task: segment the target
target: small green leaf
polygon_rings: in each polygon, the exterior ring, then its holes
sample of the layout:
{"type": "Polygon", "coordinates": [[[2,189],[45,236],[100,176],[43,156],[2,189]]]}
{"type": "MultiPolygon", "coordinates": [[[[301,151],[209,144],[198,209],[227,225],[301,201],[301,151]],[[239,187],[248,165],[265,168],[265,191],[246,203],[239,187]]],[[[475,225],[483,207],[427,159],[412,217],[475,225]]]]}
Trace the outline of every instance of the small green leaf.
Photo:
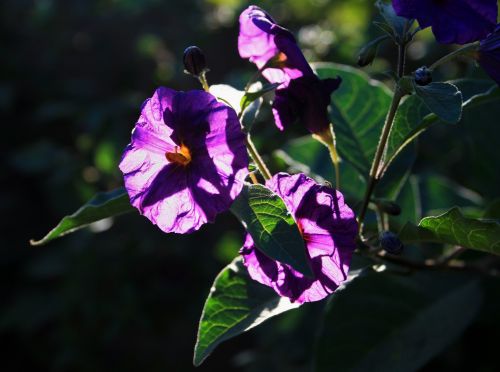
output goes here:
{"type": "Polygon", "coordinates": [[[245,93],[241,99],[240,104],[241,111],[244,112],[247,107],[254,101],[261,97],[265,94],[277,88],[280,84],[278,83],[274,83],[272,84],[268,84],[264,86],[259,90],[254,92],[249,92],[245,93]]]}
{"type": "Polygon", "coordinates": [[[395,35],[397,35],[403,40],[404,35],[409,26],[408,23],[409,21],[405,18],[398,16],[395,12],[391,2],[387,3],[382,0],[378,0],[376,3],[377,8],[378,8],[381,15],[387,23],[392,29],[395,35]]]}
{"type": "Polygon", "coordinates": [[[231,211],[242,223],[252,237],[257,248],[270,257],[282,263],[289,264],[296,270],[307,276],[312,276],[312,272],[307,259],[304,241],[296,224],[293,218],[282,199],[276,194],[267,188],[261,185],[250,185],[244,187],[242,191],[231,207],[231,211]]]}
{"type": "Polygon", "coordinates": [[[29,244],[36,246],[45,244],[54,239],[73,232],[82,228],[94,222],[110,217],[134,211],[135,209],[131,206],[127,192],[122,188],[111,191],[98,194],[92,199],[71,215],[64,217],[55,228],[50,231],[46,236],[39,240],[31,240],[29,244]]]}
{"type": "Polygon", "coordinates": [[[263,98],[259,97],[248,105],[244,110],[242,115],[241,116],[241,123],[244,129],[247,133],[250,132],[251,129],[259,112],[261,106],[263,102],[263,98]]]}
{"type": "Polygon", "coordinates": [[[374,21],[373,24],[376,26],[388,36],[392,38],[395,38],[394,31],[391,26],[390,27],[387,23],[374,21]]]}
{"type": "Polygon", "coordinates": [[[462,94],[456,86],[449,83],[437,82],[424,86],[414,85],[416,94],[422,99],[423,103],[431,112],[444,121],[453,124],[459,122],[462,112],[462,94]]]}
{"type": "Polygon", "coordinates": [[[300,306],[296,303],[291,303],[288,298],[280,297],[271,289],[251,279],[239,256],[229,265],[219,273],[214,282],[204,306],[200,321],[194,353],[194,365],[199,366],[220,343],[247,331],[272,317],[300,306]]]}
{"type": "Polygon", "coordinates": [[[417,371],[433,357],[453,342],[475,318],[481,306],[482,294],[480,283],[466,276],[447,272],[423,272],[411,274],[399,275],[387,272],[373,272],[357,277],[342,291],[336,292],[332,297],[325,317],[324,328],[318,344],[316,365],[319,372],[327,371],[360,372],[364,371],[383,372],[406,372],[417,371]]]}
{"type": "Polygon", "coordinates": [[[426,217],[421,220],[418,226],[409,223],[405,225],[399,235],[402,240],[407,243],[420,242],[433,242],[450,244],[494,254],[500,255],[500,223],[495,220],[485,220],[473,219],[464,217],[458,208],[454,208],[439,216],[426,217]]]}

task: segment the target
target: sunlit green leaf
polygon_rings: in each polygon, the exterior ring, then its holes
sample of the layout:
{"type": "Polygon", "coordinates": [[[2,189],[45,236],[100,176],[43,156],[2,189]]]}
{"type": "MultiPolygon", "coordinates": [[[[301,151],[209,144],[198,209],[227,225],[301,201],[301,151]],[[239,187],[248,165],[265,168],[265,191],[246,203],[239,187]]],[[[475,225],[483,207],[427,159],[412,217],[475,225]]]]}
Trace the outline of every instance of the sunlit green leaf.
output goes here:
{"type": "Polygon", "coordinates": [[[260,185],[249,185],[244,188],[231,207],[231,211],[242,223],[252,237],[257,248],[270,257],[276,260],[290,265],[298,271],[308,276],[313,275],[309,266],[304,241],[296,224],[292,216],[279,196],[264,186],[260,185]]]}
{"type": "Polygon", "coordinates": [[[367,177],[391,100],[391,91],[380,82],[370,79],[366,74],[350,67],[331,63],[318,63],[313,65],[320,78],[334,78],[338,76],[342,77],[342,82],[338,90],[332,94],[332,113],[331,117],[337,139],[337,146],[341,157],[352,164],[363,177],[367,177]]]}
{"type": "Polygon", "coordinates": [[[136,210],[131,206],[127,192],[122,188],[111,191],[98,194],[92,199],[71,215],[64,217],[55,228],[50,231],[46,236],[39,240],[30,240],[31,245],[43,245],[54,239],[78,230],[94,222],[110,217],[136,210]]]}
{"type": "Polygon", "coordinates": [[[214,282],[204,306],[199,325],[197,340],[194,352],[194,362],[196,366],[200,365],[215,348],[222,342],[245,332],[276,315],[298,307],[298,303],[291,303],[288,298],[280,297],[271,288],[264,286],[250,278],[244,265],[239,257],[218,274],[214,282]]]}
{"type": "Polygon", "coordinates": [[[426,217],[420,221],[418,226],[408,223],[403,229],[400,234],[400,238],[404,241],[409,243],[414,242],[433,242],[451,244],[499,255],[500,255],[500,222],[493,220],[484,220],[465,218],[458,208],[454,208],[439,216],[426,217]]]}

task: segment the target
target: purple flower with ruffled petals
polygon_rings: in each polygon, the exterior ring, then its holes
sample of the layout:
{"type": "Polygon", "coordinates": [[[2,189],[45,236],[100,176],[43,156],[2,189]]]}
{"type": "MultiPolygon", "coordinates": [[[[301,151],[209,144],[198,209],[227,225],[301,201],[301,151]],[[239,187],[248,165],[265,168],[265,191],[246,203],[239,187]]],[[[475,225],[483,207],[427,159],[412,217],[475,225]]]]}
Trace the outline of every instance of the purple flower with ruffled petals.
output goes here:
{"type": "Polygon", "coordinates": [[[432,27],[432,30],[438,42],[445,44],[455,43],[460,44],[464,44],[482,39],[495,28],[498,10],[497,7],[497,0],[393,0],[393,6],[396,13],[400,16],[410,19],[417,19],[421,28],[432,27]]]}
{"type": "Polygon", "coordinates": [[[238,41],[239,54],[243,58],[247,58],[256,65],[269,82],[282,84],[276,89],[276,98],[273,104],[273,111],[277,127],[281,130],[291,125],[298,119],[302,120],[305,126],[313,133],[319,134],[329,130],[329,122],[327,112],[331,93],[338,88],[341,78],[319,80],[311,68],[290,31],[276,24],[270,15],[263,10],[256,6],[250,6],[240,14],[240,31],[238,41]]]}
{"type": "Polygon", "coordinates": [[[354,213],[345,203],[341,193],[329,187],[320,185],[303,174],[293,175],[278,173],[265,184],[282,198],[298,225],[304,240],[314,277],[309,279],[286,264],[283,264],[268,257],[256,248],[250,234],[246,235],[245,243],[240,252],[244,259],[244,263],[251,277],[255,280],[274,289],[281,296],[288,297],[292,301],[301,303],[321,300],[330,294],[346,279],[352,254],[355,248],[355,241],[358,229],[354,213]]]}
{"type": "Polygon", "coordinates": [[[481,41],[477,57],[478,61],[481,66],[490,76],[494,80],[500,85],[500,24],[498,24],[494,32],[489,35],[485,39],[481,41]]]}
{"type": "Polygon", "coordinates": [[[168,88],[160,87],[155,91],[154,95],[143,104],[141,114],[132,133],[131,143],[126,147],[119,166],[124,175],[125,186],[133,206],[164,232],[189,233],[199,229],[205,222],[213,222],[217,214],[227,210],[242,190],[244,180],[248,173],[248,158],[244,135],[234,110],[224,104],[219,102],[210,94],[203,91],[178,92],[168,88]]]}

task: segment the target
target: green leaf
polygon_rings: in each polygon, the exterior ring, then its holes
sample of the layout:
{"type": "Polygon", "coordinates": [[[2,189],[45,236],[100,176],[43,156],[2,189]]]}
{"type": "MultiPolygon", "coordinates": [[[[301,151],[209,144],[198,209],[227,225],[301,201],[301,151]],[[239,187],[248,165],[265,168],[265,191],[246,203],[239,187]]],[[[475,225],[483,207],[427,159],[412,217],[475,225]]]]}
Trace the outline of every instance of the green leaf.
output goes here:
{"type": "Polygon", "coordinates": [[[247,331],[274,316],[292,309],[299,307],[299,303],[291,303],[288,298],[280,297],[271,288],[264,286],[250,278],[240,256],[217,275],[204,306],[199,325],[198,334],[194,352],[194,365],[199,366],[220,343],[247,331]]]}
{"type": "MultiPolygon", "coordinates": [[[[319,142],[315,140],[310,136],[299,137],[286,143],[282,150],[275,151],[274,156],[285,162],[290,173],[296,173],[301,172],[306,174],[320,183],[327,181],[331,182],[334,178],[334,169],[327,148],[319,142]]],[[[341,191],[350,198],[356,200],[361,200],[364,194],[365,182],[354,168],[349,163],[340,162],[340,175],[342,188],[341,191]]]]}
{"type": "Polygon", "coordinates": [[[403,40],[404,34],[407,29],[408,19],[398,16],[395,12],[391,2],[388,3],[382,0],[378,0],[375,5],[377,6],[381,15],[387,23],[393,30],[395,35],[398,35],[403,40]]]}
{"type": "Polygon", "coordinates": [[[392,95],[391,91],[380,82],[370,79],[369,76],[360,71],[347,66],[328,63],[317,63],[312,66],[320,78],[333,78],[338,76],[342,77],[342,83],[337,91],[333,92],[331,105],[332,111],[331,117],[337,139],[337,145],[341,158],[351,163],[363,177],[367,177],[377,146],[386,115],[389,109],[392,95]]]}
{"type": "MultiPolygon", "coordinates": [[[[388,140],[386,152],[384,155],[384,171],[392,163],[402,150],[422,133],[431,126],[440,122],[439,117],[431,112],[422,99],[418,95],[413,95],[405,98],[399,108],[394,121],[388,140]]],[[[463,105],[463,111],[465,112],[477,106],[491,102],[500,98],[500,89],[492,86],[490,81],[472,80],[464,80],[466,79],[453,82],[462,91],[465,101],[463,105]]]]}
{"type": "Polygon", "coordinates": [[[280,262],[291,265],[294,269],[307,276],[312,276],[312,272],[307,259],[304,241],[296,224],[293,218],[282,199],[276,194],[267,188],[261,185],[249,185],[244,187],[242,191],[231,207],[231,211],[242,223],[252,237],[257,248],[270,257],[280,262]]]}
{"type": "Polygon", "coordinates": [[[454,208],[439,216],[426,217],[420,221],[418,226],[408,223],[402,230],[399,235],[402,240],[407,243],[418,242],[430,242],[445,243],[490,253],[500,255],[500,224],[498,221],[473,219],[464,217],[458,208],[454,208]]]}
{"type": "Polygon", "coordinates": [[[241,123],[244,129],[247,133],[250,132],[251,129],[260,110],[260,108],[263,102],[263,98],[259,97],[248,105],[244,110],[242,115],[241,116],[241,123]]]}
{"type": "Polygon", "coordinates": [[[225,84],[217,84],[215,85],[210,85],[209,92],[217,98],[225,103],[234,109],[237,114],[241,113],[240,102],[245,93],[229,85],[225,84]]]}
{"type": "Polygon", "coordinates": [[[387,272],[378,273],[374,272],[354,279],[344,290],[334,294],[326,314],[323,332],[319,340],[316,365],[319,372],[341,371],[345,372],[380,371],[402,372],[417,371],[461,334],[474,319],[480,308],[482,300],[482,294],[479,282],[468,277],[447,272],[422,272],[414,274],[399,275],[387,272]]]}
{"type": "Polygon", "coordinates": [[[244,94],[240,101],[240,107],[242,112],[254,101],[261,97],[265,94],[277,88],[280,84],[278,83],[274,83],[272,84],[268,84],[263,87],[257,91],[252,92],[248,92],[244,94]]]}
{"type": "Polygon", "coordinates": [[[435,82],[425,86],[414,85],[416,94],[422,99],[423,103],[431,112],[444,121],[452,124],[456,123],[460,120],[462,112],[462,95],[458,88],[454,84],[439,82],[435,82]]]}
{"type": "Polygon", "coordinates": [[[121,188],[112,191],[98,194],[92,199],[71,215],[64,217],[55,228],[50,231],[46,236],[39,240],[31,240],[29,244],[36,246],[45,244],[52,240],[80,229],[94,222],[110,217],[134,211],[135,209],[131,206],[128,195],[125,189],[121,188]]]}

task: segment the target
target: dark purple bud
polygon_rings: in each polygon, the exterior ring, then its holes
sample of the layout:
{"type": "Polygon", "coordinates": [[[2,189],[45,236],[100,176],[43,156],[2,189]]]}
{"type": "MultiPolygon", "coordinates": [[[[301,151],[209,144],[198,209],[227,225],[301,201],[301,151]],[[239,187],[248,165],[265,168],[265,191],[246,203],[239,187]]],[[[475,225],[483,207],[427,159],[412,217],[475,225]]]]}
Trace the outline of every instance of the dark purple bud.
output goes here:
{"type": "Polygon", "coordinates": [[[358,60],[357,63],[359,67],[364,67],[372,63],[375,58],[377,54],[377,50],[380,43],[388,39],[390,37],[387,35],[382,35],[363,46],[359,52],[358,60]]]}
{"type": "Polygon", "coordinates": [[[380,235],[379,237],[380,245],[386,252],[397,255],[401,253],[404,247],[401,241],[396,234],[393,233],[389,231],[383,231],[380,235]]]}
{"type": "Polygon", "coordinates": [[[432,74],[430,70],[426,67],[425,66],[418,68],[415,72],[415,83],[421,86],[425,86],[431,83],[432,81],[432,74]]]}
{"type": "Polygon", "coordinates": [[[199,76],[203,73],[207,71],[206,62],[205,56],[200,48],[196,46],[191,46],[186,48],[184,52],[183,59],[184,66],[186,71],[191,74],[195,76],[199,76]]]}

